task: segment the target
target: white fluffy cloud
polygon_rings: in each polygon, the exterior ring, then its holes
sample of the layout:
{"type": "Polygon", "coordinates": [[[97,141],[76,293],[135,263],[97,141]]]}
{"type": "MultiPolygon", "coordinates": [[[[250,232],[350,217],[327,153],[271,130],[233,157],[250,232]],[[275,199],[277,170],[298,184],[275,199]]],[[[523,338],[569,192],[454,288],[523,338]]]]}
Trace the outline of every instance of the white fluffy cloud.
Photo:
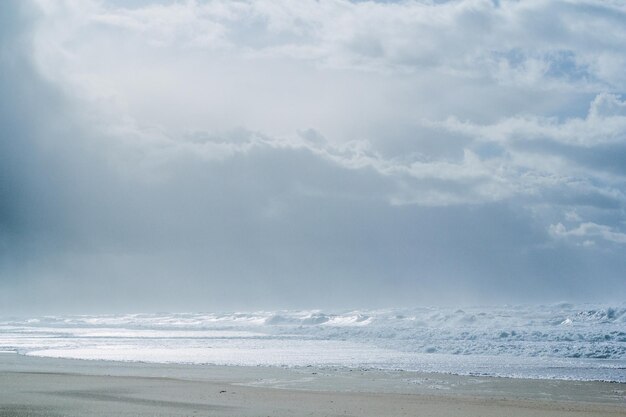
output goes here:
{"type": "Polygon", "coordinates": [[[550,140],[568,145],[590,148],[599,145],[623,144],[626,131],[626,101],[622,101],[618,95],[606,93],[600,93],[590,102],[587,117],[572,117],[561,120],[557,117],[548,117],[540,115],[524,115],[505,118],[493,124],[487,125],[479,125],[469,122],[464,122],[451,118],[436,125],[488,142],[502,143],[515,141],[550,140]]]}
{"type": "Polygon", "coordinates": [[[600,238],[608,241],[622,244],[626,244],[626,233],[616,232],[611,227],[590,222],[584,222],[586,223],[581,223],[576,227],[568,230],[562,223],[551,225],[549,229],[551,234],[558,238],[562,238],[569,239],[574,238],[578,240],[582,240],[584,244],[592,244],[594,238],[600,238]]]}

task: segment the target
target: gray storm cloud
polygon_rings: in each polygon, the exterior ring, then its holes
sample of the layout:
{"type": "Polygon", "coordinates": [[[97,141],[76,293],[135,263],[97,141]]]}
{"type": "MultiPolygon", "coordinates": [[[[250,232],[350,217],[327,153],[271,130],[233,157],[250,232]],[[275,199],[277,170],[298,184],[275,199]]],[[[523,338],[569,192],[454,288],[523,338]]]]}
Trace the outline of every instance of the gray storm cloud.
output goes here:
{"type": "Polygon", "coordinates": [[[319,307],[345,308],[427,304],[618,300],[626,295],[625,159],[626,111],[622,66],[626,59],[626,11],[618,4],[587,2],[387,2],[140,2],[131,8],[120,2],[41,1],[0,3],[0,312],[194,310],[319,307]]]}

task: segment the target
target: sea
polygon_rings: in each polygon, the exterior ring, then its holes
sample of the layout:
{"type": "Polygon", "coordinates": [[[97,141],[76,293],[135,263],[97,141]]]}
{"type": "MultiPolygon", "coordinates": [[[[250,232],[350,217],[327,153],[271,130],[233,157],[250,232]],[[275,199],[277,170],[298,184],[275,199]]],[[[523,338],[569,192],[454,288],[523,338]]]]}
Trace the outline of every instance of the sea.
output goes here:
{"type": "Polygon", "coordinates": [[[596,380],[626,383],[626,305],[599,305],[561,303],[549,305],[530,305],[455,308],[427,307],[339,311],[306,310],[230,312],[81,315],[61,315],[34,317],[0,317],[0,352],[43,357],[142,362],[289,367],[330,367],[433,372],[456,374],[541,379],[596,380]]]}

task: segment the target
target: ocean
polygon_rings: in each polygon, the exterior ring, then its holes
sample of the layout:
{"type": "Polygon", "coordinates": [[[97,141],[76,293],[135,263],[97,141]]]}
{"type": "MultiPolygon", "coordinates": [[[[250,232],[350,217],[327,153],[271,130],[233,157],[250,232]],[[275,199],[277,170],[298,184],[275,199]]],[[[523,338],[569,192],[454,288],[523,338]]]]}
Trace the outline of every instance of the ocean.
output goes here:
{"type": "Polygon", "coordinates": [[[44,357],[147,362],[258,366],[317,367],[336,367],[437,372],[467,375],[502,376],[520,378],[594,380],[626,382],[626,304],[614,306],[562,303],[552,305],[455,308],[421,307],[417,308],[344,311],[309,310],[208,313],[179,313],[79,315],[29,317],[5,317],[0,319],[0,351],[44,357]]]}

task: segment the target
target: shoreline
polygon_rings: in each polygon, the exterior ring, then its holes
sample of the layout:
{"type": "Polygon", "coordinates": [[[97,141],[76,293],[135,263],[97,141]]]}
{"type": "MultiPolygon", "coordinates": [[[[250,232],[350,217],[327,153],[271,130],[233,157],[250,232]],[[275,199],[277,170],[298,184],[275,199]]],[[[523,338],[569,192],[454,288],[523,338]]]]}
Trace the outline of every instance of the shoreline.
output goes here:
{"type": "Polygon", "coordinates": [[[173,366],[177,365],[195,367],[257,368],[295,370],[306,369],[330,370],[342,372],[362,371],[369,372],[400,373],[412,373],[428,375],[437,375],[454,377],[508,379],[515,380],[572,382],[617,384],[626,386],[626,382],[617,380],[601,379],[586,379],[571,377],[549,377],[541,376],[533,377],[473,372],[427,371],[410,369],[375,367],[377,366],[364,366],[352,367],[344,365],[274,365],[268,364],[248,365],[232,364],[180,362],[166,362],[139,360],[125,360],[107,359],[62,357],[33,355],[26,353],[20,353],[14,350],[0,351],[0,355],[11,354],[23,357],[30,358],[65,361],[74,361],[92,363],[138,365],[173,366]]]}
{"type": "Polygon", "coordinates": [[[626,383],[525,379],[357,369],[254,367],[112,362],[31,357],[17,354],[3,353],[0,357],[0,417],[19,417],[51,415],[77,416],[134,415],[207,415],[215,416],[238,415],[294,416],[350,415],[363,416],[420,415],[433,416],[575,416],[626,416],[626,383]]]}

